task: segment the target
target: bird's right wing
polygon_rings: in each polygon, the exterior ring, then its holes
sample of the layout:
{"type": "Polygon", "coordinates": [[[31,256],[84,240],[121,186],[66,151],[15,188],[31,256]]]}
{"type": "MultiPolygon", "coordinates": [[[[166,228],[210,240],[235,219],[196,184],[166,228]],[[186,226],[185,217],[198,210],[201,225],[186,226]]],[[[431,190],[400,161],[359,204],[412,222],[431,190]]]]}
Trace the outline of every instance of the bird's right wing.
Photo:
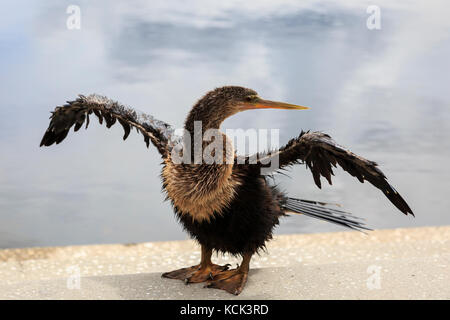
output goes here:
{"type": "Polygon", "coordinates": [[[124,130],[124,141],[128,136],[132,127],[136,128],[138,132],[141,132],[148,147],[150,141],[154,144],[163,157],[170,151],[171,141],[173,137],[174,131],[171,126],[148,115],[136,111],[117,102],[100,95],[93,94],[88,96],[80,95],[75,101],[69,101],[63,106],[57,107],[52,113],[50,124],[42,139],[40,146],[49,146],[55,143],[58,144],[66,138],[72,126],[74,126],[74,132],[78,131],[86,122],[86,129],[89,124],[89,117],[93,112],[98,118],[101,125],[104,119],[108,129],[117,122],[121,124],[124,130]]]}

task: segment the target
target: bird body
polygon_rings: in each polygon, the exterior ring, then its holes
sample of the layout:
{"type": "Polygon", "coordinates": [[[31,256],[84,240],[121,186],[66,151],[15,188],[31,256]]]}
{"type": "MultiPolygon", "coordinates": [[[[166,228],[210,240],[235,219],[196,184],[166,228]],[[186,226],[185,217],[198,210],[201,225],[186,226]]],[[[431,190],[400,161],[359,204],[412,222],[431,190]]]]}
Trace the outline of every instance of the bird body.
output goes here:
{"type": "Polygon", "coordinates": [[[201,245],[202,252],[200,264],[165,273],[164,277],[183,280],[187,283],[206,282],[208,287],[222,289],[238,295],[243,289],[247,280],[251,256],[265,248],[266,242],[272,238],[273,229],[279,222],[279,218],[290,213],[299,213],[345,226],[355,230],[367,229],[359,219],[345,212],[325,206],[318,202],[291,198],[268,183],[267,177],[261,170],[268,161],[276,160],[278,164],[277,171],[298,163],[304,163],[311,171],[316,184],[320,189],[322,176],[331,184],[332,168],[338,165],[361,182],[368,181],[383,192],[394,205],[405,214],[412,214],[412,210],[394,188],[386,181],[386,177],[378,168],[376,163],[356,155],[335,143],[328,135],[320,132],[302,132],[283,147],[270,153],[259,153],[254,157],[237,157],[231,141],[219,128],[225,119],[241,111],[262,108],[293,109],[307,109],[304,107],[261,99],[254,90],[233,86],[227,86],[210,91],[195,104],[187,116],[184,128],[185,133],[182,139],[175,137],[173,129],[167,124],[104,97],[93,95],[86,97],[82,96],[62,107],[57,107],[53,113],[50,124],[41,142],[41,146],[48,146],[63,141],[73,125],[76,132],[85,122],[87,129],[90,114],[94,113],[102,124],[104,119],[108,128],[117,121],[123,126],[126,140],[133,126],[142,134],[147,145],[152,142],[163,158],[162,179],[163,189],[172,205],[176,216],[190,236],[201,245]],[[212,263],[211,256],[214,251],[243,257],[241,265],[235,269],[228,270],[228,265],[220,266],[212,263]],[[209,149],[208,141],[195,139],[198,122],[204,131],[213,130],[215,134],[214,142],[220,142],[221,148],[209,149]],[[181,143],[183,162],[174,161],[178,151],[174,152],[181,143]],[[256,163],[250,162],[250,158],[257,159],[256,163]],[[209,161],[208,155],[216,160],[209,161]]]}
{"type": "Polygon", "coordinates": [[[264,247],[267,240],[271,239],[273,227],[279,223],[278,218],[284,214],[277,196],[281,194],[273,187],[269,186],[265,178],[256,173],[241,167],[235,168],[230,180],[233,186],[232,197],[227,191],[222,193],[224,198],[217,197],[211,201],[226,202],[228,203],[218,210],[213,207],[210,208],[211,212],[207,219],[195,219],[198,208],[193,207],[191,213],[184,213],[182,208],[179,208],[173,200],[175,212],[178,218],[190,235],[201,244],[214,250],[235,255],[252,254],[264,247]]]}

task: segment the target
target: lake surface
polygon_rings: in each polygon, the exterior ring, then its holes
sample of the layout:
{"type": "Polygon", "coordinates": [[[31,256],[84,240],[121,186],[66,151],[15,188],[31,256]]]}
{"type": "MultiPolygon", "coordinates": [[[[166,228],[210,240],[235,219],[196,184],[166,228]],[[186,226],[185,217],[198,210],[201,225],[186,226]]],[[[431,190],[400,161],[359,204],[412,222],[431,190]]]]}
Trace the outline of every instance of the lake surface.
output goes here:
{"type": "MultiPolygon", "coordinates": [[[[403,216],[379,191],[367,183],[362,184],[341,170],[336,170],[333,186],[324,185],[321,191],[314,184],[310,172],[300,165],[289,171],[289,177],[277,176],[279,187],[297,197],[340,203],[344,209],[364,218],[373,229],[450,224],[450,89],[450,21],[445,1],[412,1],[394,4],[389,1],[377,1],[381,11],[381,30],[369,30],[366,25],[368,1],[350,1],[340,4],[327,1],[254,1],[218,3],[203,1],[95,1],[77,1],[81,11],[81,29],[69,30],[66,26],[68,1],[5,1],[0,7],[0,93],[0,248],[100,243],[114,243],[187,239],[161,192],[159,156],[154,148],[146,149],[142,137],[134,133],[123,143],[120,125],[108,130],[93,121],[89,129],[69,136],[61,145],[39,149],[39,142],[48,125],[49,110],[80,94],[99,93],[137,108],[179,128],[194,102],[210,89],[230,84],[253,88],[264,98],[309,106],[309,111],[260,110],[243,112],[226,120],[222,128],[257,128],[280,129],[280,142],[284,143],[304,129],[325,131],[356,153],[377,162],[414,211],[416,218],[403,216]]],[[[276,233],[306,233],[344,230],[339,227],[302,216],[284,218],[276,233]]]]}

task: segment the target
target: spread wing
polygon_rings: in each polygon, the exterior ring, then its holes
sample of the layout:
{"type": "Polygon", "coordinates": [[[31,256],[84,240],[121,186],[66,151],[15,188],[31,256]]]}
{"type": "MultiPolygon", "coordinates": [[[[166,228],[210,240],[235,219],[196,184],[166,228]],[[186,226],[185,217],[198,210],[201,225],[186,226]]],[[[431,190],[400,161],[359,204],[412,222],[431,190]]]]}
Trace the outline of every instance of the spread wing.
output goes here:
{"type": "Polygon", "coordinates": [[[410,214],[414,215],[409,206],[396,190],[387,182],[387,178],[378,167],[377,163],[366,159],[353,153],[336,143],[329,135],[319,132],[302,132],[298,137],[290,140],[287,144],[278,150],[269,154],[257,154],[258,164],[266,163],[273,160],[277,157],[279,162],[278,169],[282,169],[288,166],[303,162],[311,171],[316,185],[321,189],[321,176],[326,178],[330,185],[332,183],[331,176],[334,175],[332,168],[338,165],[347,172],[358,179],[362,183],[366,180],[382,191],[387,198],[405,215],[410,214]]]}
{"type": "Polygon", "coordinates": [[[150,116],[134,110],[108,98],[100,95],[93,94],[88,96],[80,95],[75,101],[69,101],[63,106],[58,107],[52,112],[50,124],[42,139],[40,146],[49,146],[55,143],[58,144],[65,139],[72,127],[77,131],[85,124],[87,129],[90,121],[89,116],[95,113],[101,125],[105,121],[107,128],[109,128],[117,122],[121,124],[124,130],[124,134],[123,139],[125,140],[133,127],[143,135],[148,148],[150,140],[164,157],[170,149],[174,130],[166,123],[158,120],[150,116]]]}

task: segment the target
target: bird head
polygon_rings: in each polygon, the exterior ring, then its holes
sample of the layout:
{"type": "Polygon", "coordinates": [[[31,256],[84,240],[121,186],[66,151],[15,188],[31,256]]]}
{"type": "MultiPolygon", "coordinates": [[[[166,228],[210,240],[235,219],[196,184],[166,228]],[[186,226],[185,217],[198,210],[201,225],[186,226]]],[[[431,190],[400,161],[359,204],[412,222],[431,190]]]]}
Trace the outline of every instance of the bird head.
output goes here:
{"type": "Polygon", "coordinates": [[[308,109],[308,107],[300,106],[276,101],[266,100],[259,97],[256,91],[246,88],[238,86],[224,86],[213,90],[209,92],[196,103],[189,114],[186,123],[187,130],[196,121],[202,121],[204,128],[219,128],[222,122],[227,118],[239,112],[247,110],[272,108],[275,109],[280,109],[301,110],[308,109]]]}

